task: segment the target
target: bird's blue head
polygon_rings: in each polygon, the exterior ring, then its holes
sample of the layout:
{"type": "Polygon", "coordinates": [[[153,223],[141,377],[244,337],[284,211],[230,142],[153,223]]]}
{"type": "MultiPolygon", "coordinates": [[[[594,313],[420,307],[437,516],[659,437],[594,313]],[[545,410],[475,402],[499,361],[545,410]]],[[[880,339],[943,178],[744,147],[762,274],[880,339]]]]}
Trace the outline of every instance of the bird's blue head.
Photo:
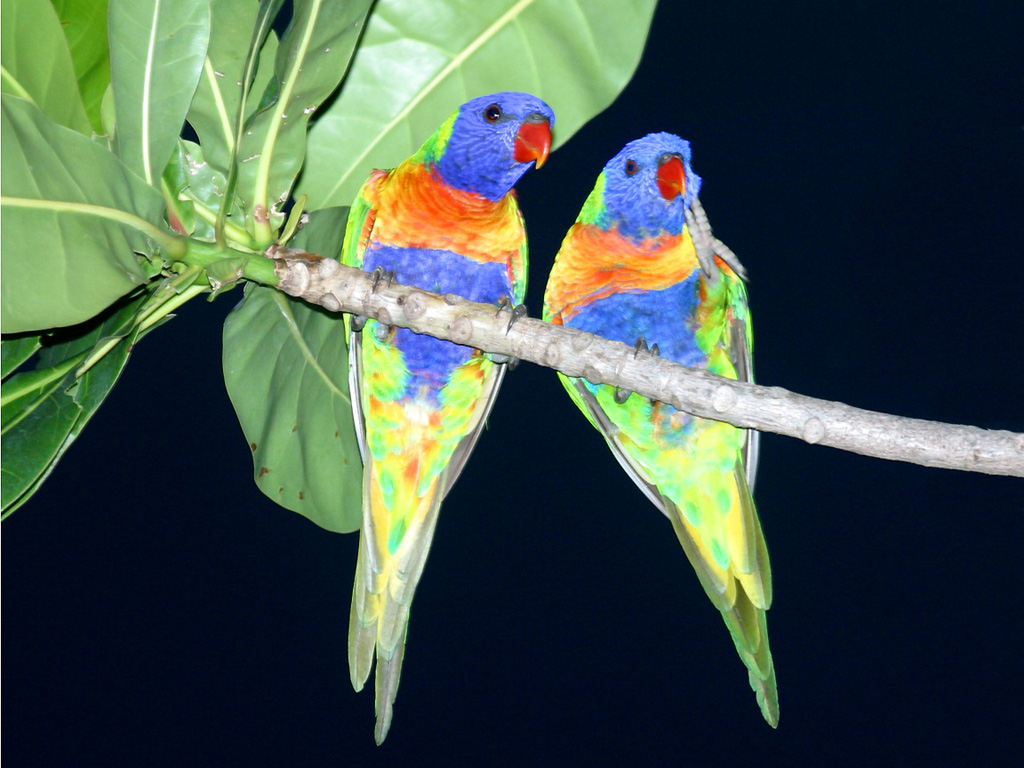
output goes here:
{"type": "Polygon", "coordinates": [[[441,127],[423,148],[441,178],[455,188],[476,193],[492,200],[498,200],[507,194],[531,165],[541,166],[548,156],[551,144],[551,129],[555,121],[554,112],[544,101],[530,94],[515,92],[501,92],[472,99],[461,106],[441,127]]]}
{"type": "Polygon", "coordinates": [[[691,152],[689,143],[676,135],[662,132],[651,134],[629,143],[607,163],[590,198],[579,218],[607,229],[617,225],[624,236],[639,240],[665,233],[675,235],[680,233],[685,223],[684,212],[698,195],[702,179],[693,172],[690,164],[691,152]]]}

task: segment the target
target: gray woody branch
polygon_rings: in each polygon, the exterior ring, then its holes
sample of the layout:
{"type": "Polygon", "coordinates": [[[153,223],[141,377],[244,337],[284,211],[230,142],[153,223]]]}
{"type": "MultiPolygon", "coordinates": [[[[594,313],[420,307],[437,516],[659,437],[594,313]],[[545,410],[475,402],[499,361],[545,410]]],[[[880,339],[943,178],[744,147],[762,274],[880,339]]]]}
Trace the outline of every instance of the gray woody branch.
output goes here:
{"type": "Polygon", "coordinates": [[[497,313],[495,306],[472,303],[450,294],[442,296],[382,280],[375,286],[370,275],[327,258],[280,248],[273,255],[281,291],[336,312],[350,312],[493,353],[522,359],[597,383],[612,384],[690,413],[743,427],[773,432],[865,455],[929,466],[1024,477],[1024,434],[899,417],[796,394],[785,389],[729,380],[701,370],[690,369],[620,343],[526,317],[509,326],[508,312],[497,313]]]}

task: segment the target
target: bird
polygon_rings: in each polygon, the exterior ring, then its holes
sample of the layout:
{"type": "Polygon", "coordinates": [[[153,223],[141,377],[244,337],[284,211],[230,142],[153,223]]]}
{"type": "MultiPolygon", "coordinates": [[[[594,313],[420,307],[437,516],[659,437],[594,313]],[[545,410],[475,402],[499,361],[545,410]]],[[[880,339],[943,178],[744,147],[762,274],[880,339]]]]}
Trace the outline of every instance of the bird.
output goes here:
{"type": "MultiPolygon", "coordinates": [[[[357,692],[364,687],[375,659],[375,741],[381,745],[390,729],[406,644],[410,608],[433,539],[441,502],[459,475],[483,429],[510,360],[361,316],[345,315],[349,346],[349,382],[354,420],[363,465],[362,514],[349,624],[348,655],[351,683],[357,692]]],[[[550,152],[555,115],[549,105],[534,95],[509,91],[472,98],[454,111],[411,157],[390,170],[373,170],[350,207],[342,249],[342,263],[428,291],[453,294],[510,310],[513,321],[522,313],[527,275],[527,242],[524,223],[513,187],[529,168],[542,166],[550,152]]]]}
{"type": "MultiPolygon", "coordinates": [[[[735,380],[752,381],[752,334],[743,267],[734,253],[712,235],[698,196],[702,179],[692,171],[690,143],[672,133],[652,133],[626,144],[605,166],[558,250],[545,290],[543,320],[584,331],[635,346],[633,354],[650,353],[735,380]]],[[[747,671],[764,719],[774,728],[778,722],[778,692],[765,615],[773,596],[767,548],[752,496],[759,434],[718,421],[701,418],[620,388],[558,373],[567,393],[605,440],[621,467],[653,504],[665,514],[709,599],[719,609],[747,671]]]]}

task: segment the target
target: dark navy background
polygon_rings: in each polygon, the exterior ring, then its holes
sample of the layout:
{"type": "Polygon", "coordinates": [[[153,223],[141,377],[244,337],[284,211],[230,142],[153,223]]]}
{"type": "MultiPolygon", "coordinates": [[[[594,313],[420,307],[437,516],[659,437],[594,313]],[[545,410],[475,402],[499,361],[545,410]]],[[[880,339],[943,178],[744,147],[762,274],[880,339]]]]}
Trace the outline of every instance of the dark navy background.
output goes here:
{"type": "MultiPolygon", "coordinates": [[[[668,524],[635,488],[547,370],[524,364],[509,376],[487,432],[445,506],[414,610],[394,725],[384,747],[373,746],[373,693],[352,693],[344,648],[357,537],[332,535],[263,498],[251,480],[251,458],[225,393],[220,370],[220,325],[240,294],[193,306],[140,345],[119,386],[34,500],[3,524],[3,755],[9,766],[686,765],[961,765],[1020,756],[1024,715],[1024,571],[1024,481],[890,463],[766,434],[756,495],[773,562],[776,601],[768,616],[782,707],[778,731],[764,724],[726,630],[703,594],[668,524]]],[[[714,229],[749,270],[758,380],[803,393],[909,416],[1024,431],[1021,282],[1024,235],[1024,18],[1021,3],[683,3],[667,1],[658,9],[642,68],[622,97],[519,185],[533,250],[528,304],[537,316],[551,259],[604,162],[630,138],[665,129],[689,138],[714,229]]]]}

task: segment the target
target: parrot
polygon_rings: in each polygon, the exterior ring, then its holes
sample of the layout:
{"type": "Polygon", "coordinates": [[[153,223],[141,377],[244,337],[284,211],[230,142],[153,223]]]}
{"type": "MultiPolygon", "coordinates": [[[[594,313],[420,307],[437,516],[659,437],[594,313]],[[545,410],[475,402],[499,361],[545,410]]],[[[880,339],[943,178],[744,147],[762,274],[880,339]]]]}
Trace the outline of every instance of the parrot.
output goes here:
{"type": "MultiPolygon", "coordinates": [[[[631,345],[689,367],[700,368],[734,380],[752,381],[752,334],[743,267],[730,249],[713,237],[698,196],[702,180],[692,171],[690,143],[671,133],[653,133],[629,143],[607,163],[560,246],[545,289],[543,320],[631,345]]],[[[751,493],[757,464],[758,432],[692,415],[613,386],[558,374],[569,396],[603,437],[622,468],[652,503],[666,515],[705,592],[724,619],[766,722],[777,728],[779,711],[775,671],[767,637],[766,614],[772,599],[771,574],[766,545],[751,493]]]]}
{"type": "MultiPolygon", "coordinates": [[[[362,515],[349,625],[348,656],[351,683],[357,692],[363,688],[375,659],[375,741],[381,745],[389,731],[405,650],[410,608],[432,542],[441,502],[459,475],[482,430],[510,360],[388,325],[375,319],[345,315],[349,346],[349,382],[354,420],[363,466],[362,515]]],[[[349,213],[342,248],[342,263],[431,292],[458,294],[473,302],[493,303],[519,317],[527,278],[527,238],[513,187],[530,167],[543,165],[550,152],[555,115],[546,102],[530,94],[507,91],[474,98],[457,109],[412,156],[391,170],[373,170],[359,191],[349,213]]]]}

